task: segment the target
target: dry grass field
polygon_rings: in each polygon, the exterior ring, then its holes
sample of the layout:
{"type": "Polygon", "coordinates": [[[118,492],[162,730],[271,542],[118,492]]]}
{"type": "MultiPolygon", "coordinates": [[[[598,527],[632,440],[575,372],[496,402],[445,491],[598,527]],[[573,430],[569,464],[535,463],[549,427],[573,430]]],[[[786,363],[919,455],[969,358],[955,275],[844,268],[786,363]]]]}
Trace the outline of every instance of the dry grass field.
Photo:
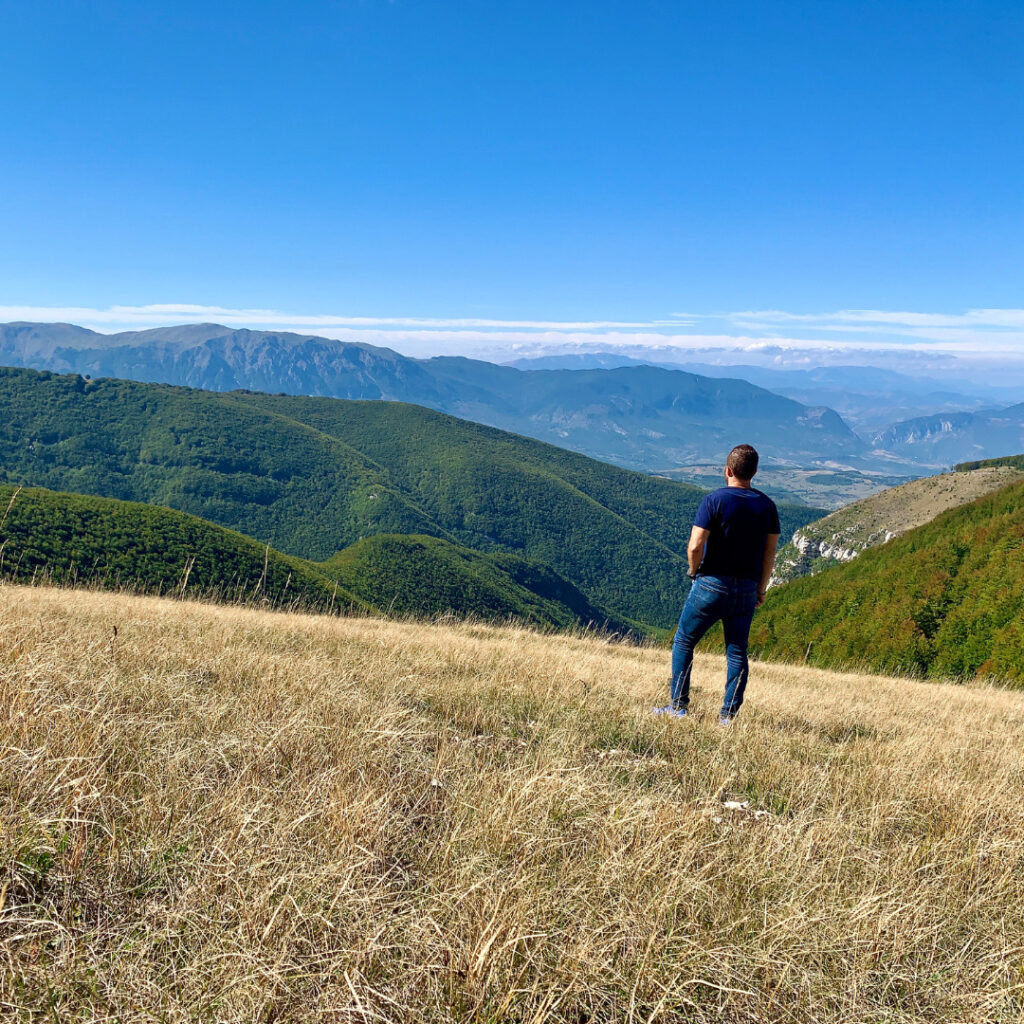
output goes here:
{"type": "Polygon", "coordinates": [[[648,714],[667,689],[668,652],[494,627],[319,618],[83,592],[3,587],[0,592],[0,1015],[40,1021],[777,1021],[1018,1021],[1024,1017],[1024,694],[755,665],[747,705],[732,730],[716,725],[723,665],[712,656],[697,662],[694,719],[665,721],[648,714]]]}

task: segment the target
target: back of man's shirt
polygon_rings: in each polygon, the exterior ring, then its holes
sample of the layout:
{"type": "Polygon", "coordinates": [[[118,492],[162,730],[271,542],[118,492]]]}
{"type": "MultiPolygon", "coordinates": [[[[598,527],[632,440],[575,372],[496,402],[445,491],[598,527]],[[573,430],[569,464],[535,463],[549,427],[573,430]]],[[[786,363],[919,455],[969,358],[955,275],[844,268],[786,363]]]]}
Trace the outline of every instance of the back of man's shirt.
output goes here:
{"type": "Polygon", "coordinates": [[[710,493],[701,501],[693,524],[710,532],[698,574],[735,577],[761,580],[766,537],[781,533],[777,506],[768,496],[756,489],[741,487],[724,487],[710,493]]]}

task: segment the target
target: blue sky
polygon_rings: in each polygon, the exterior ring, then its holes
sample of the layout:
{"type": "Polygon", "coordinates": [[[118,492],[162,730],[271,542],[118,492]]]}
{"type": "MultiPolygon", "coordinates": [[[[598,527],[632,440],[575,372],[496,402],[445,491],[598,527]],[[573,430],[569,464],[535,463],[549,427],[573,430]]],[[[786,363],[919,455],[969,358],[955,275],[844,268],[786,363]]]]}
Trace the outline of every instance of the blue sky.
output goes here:
{"type": "Polygon", "coordinates": [[[422,352],[656,344],[696,350],[832,351],[859,361],[979,356],[1008,359],[1024,350],[1024,187],[1024,5],[1004,3],[883,0],[772,2],[329,0],[298,2],[0,2],[5,59],[0,64],[0,318],[71,319],[105,330],[197,319],[300,328],[422,352]]]}

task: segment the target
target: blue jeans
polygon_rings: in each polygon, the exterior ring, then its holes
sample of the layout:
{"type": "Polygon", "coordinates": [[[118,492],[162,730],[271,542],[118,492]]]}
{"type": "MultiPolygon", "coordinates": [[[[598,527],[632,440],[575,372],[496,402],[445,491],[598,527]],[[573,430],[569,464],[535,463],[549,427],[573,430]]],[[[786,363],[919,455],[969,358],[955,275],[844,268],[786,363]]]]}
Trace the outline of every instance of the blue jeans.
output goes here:
{"type": "Polygon", "coordinates": [[[689,701],[690,681],[694,650],[697,644],[714,623],[721,620],[723,624],[727,659],[727,678],[721,716],[733,718],[743,702],[748,675],[747,647],[750,628],[757,601],[757,581],[734,577],[698,576],[694,582],[682,611],[673,643],[672,661],[671,704],[676,709],[686,709],[689,701]]]}

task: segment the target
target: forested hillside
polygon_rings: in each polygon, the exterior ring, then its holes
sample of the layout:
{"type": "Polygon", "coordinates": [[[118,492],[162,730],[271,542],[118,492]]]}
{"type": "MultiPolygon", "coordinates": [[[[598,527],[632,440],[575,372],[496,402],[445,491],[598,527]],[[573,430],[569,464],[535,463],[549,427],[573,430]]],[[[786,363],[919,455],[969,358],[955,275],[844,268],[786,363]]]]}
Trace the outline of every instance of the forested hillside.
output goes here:
{"type": "Polygon", "coordinates": [[[445,613],[491,620],[515,620],[546,627],[592,626],[624,632],[637,626],[592,605],[577,589],[548,568],[511,554],[486,555],[433,537],[383,535],[359,541],[322,565],[283,554],[238,533],[175,510],[132,502],[0,485],[0,580],[68,584],[299,608],[312,611],[378,613],[427,617],[445,613]]]}
{"type": "Polygon", "coordinates": [[[97,497],[0,485],[0,578],[13,581],[47,581],[62,584],[84,584],[108,589],[125,588],[135,591],[209,597],[235,601],[262,601],[274,606],[293,603],[312,610],[345,609],[371,611],[371,603],[362,601],[310,563],[284,554],[231,530],[167,508],[97,497]]]}
{"type": "Polygon", "coordinates": [[[992,676],[1024,681],[1024,482],[1020,481],[990,495],[950,511],[888,543],[864,552],[855,560],[770,590],[767,602],[754,621],[750,646],[760,656],[828,666],[863,666],[878,670],[938,677],[992,676]]]}
{"type": "MultiPolygon", "coordinates": [[[[320,562],[360,539],[380,534],[425,534],[484,551],[517,554],[546,564],[609,613],[663,628],[672,625],[685,589],[685,544],[701,489],[616,468],[542,443],[404,404],[197,391],[178,387],[0,369],[0,481],[169,506],[236,530],[288,554],[320,562]]],[[[820,514],[817,510],[784,505],[783,528],[788,533],[820,514]]]]}
{"type": "Polygon", "coordinates": [[[948,509],[969,503],[986,494],[994,492],[1022,478],[1022,471],[1001,461],[996,465],[989,465],[926,477],[905,483],[848,505],[815,522],[802,526],[779,551],[774,576],[775,584],[815,573],[837,562],[850,561],[869,548],[883,543],[931,520],[948,509]]]}
{"type": "Polygon", "coordinates": [[[430,536],[380,535],[359,541],[322,564],[323,572],[386,614],[428,616],[451,614],[487,619],[514,619],[530,624],[556,627],[589,626],[621,633],[642,630],[638,624],[594,606],[577,588],[545,565],[502,552],[483,553],[430,536]]]}

